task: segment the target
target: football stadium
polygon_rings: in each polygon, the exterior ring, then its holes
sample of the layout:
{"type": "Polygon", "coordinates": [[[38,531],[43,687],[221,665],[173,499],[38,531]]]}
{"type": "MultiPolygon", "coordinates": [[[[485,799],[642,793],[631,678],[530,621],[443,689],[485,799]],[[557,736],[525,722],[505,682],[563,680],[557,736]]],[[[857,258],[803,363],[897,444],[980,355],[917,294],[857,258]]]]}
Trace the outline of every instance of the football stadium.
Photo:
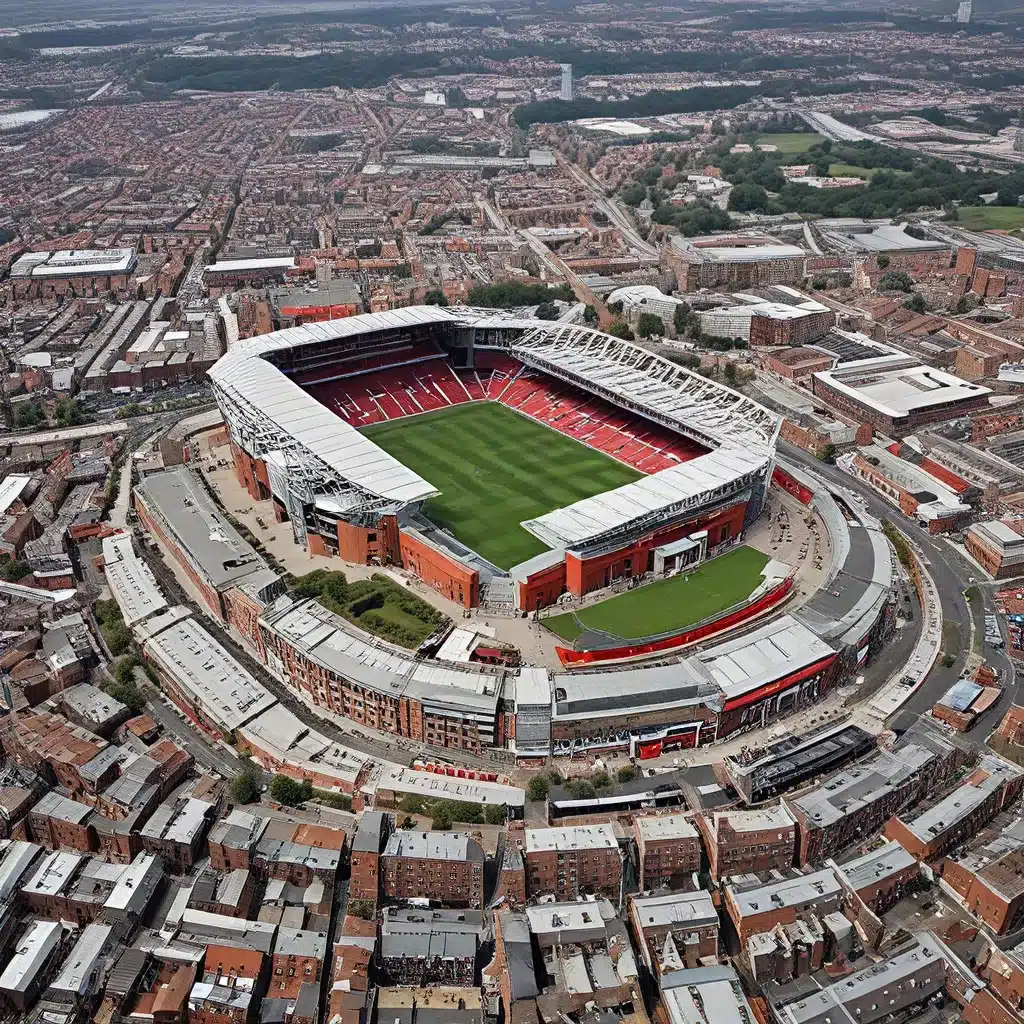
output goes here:
{"type": "Polygon", "coordinates": [[[462,606],[535,611],[568,594],[578,598],[618,581],[705,560],[734,544],[762,509],[774,466],[779,418],[748,398],[638,347],[585,326],[515,317],[484,311],[415,307],[293,328],[244,341],[212,368],[211,378],[231,432],[236,469],[253,497],[273,500],[277,517],[291,522],[296,540],[316,554],[335,554],[347,562],[401,565],[462,606]]]}
{"type": "Polygon", "coordinates": [[[478,753],[497,747],[524,759],[621,749],[643,757],[704,744],[766,723],[821,698],[877,652],[892,626],[892,558],[880,523],[795,466],[777,466],[778,417],[743,395],[627,342],[581,324],[464,308],[412,307],[296,327],[240,341],[210,371],[237,480],[309,553],[416,577],[443,597],[495,623],[540,612],[561,665],[484,663],[462,656],[465,630],[452,620],[414,651],[371,635],[309,595],[240,596],[258,655],[274,675],[330,714],[435,747],[478,753]],[[813,593],[794,592],[794,569],[748,544],[773,489],[826,537],[827,563],[813,593]]]}

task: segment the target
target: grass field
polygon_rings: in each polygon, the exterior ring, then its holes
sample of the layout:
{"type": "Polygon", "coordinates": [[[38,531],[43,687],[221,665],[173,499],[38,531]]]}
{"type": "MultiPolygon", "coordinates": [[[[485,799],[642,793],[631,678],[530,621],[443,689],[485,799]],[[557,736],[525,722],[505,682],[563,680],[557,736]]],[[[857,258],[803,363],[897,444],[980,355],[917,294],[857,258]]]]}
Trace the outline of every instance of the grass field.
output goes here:
{"type": "Polygon", "coordinates": [[[958,211],[958,224],[968,230],[985,230],[989,229],[1010,230],[1024,227],[1024,207],[988,206],[979,207],[960,207],[958,211]]]}
{"type": "Polygon", "coordinates": [[[845,163],[831,163],[829,169],[829,175],[835,177],[859,177],[869,181],[877,173],[877,169],[864,167],[845,163]]]}
{"type": "Polygon", "coordinates": [[[546,550],[545,546],[519,525],[523,521],[640,478],[643,474],[496,403],[476,403],[369,427],[364,431],[375,443],[421,475],[443,493],[424,505],[427,516],[499,568],[507,569],[546,550]]]}
{"type": "Polygon", "coordinates": [[[582,631],[577,618],[587,627],[608,632],[628,640],[684,628],[724,610],[746,598],[754,590],[769,559],[767,555],[743,545],[712,560],[693,572],[670,577],[622,594],[573,614],[569,613],[541,619],[545,626],[567,641],[573,641],[582,631]]]}
{"type": "Polygon", "coordinates": [[[801,153],[824,140],[824,135],[812,132],[805,133],[783,133],[763,134],[757,137],[756,144],[768,144],[777,146],[780,153],[789,154],[801,153]]]}

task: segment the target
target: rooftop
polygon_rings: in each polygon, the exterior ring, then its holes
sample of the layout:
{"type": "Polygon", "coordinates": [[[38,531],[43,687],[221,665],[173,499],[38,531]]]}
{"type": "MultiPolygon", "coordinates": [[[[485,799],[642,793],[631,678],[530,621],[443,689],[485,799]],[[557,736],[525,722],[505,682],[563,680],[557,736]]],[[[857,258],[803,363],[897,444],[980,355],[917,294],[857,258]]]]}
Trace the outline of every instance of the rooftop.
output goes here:
{"type": "Polygon", "coordinates": [[[384,856],[389,856],[436,860],[461,861],[484,861],[483,852],[478,843],[465,834],[439,831],[433,832],[419,832],[400,830],[390,836],[384,851],[384,856]]]}
{"type": "Polygon", "coordinates": [[[819,871],[765,884],[752,888],[739,889],[734,885],[728,885],[727,890],[742,917],[758,914],[787,907],[807,907],[840,895],[843,891],[834,872],[830,867],[819,871]]]}
{"type": "Polygon", "coordinates": [[[594,849],[612,849],[618,852],[618,840],[611,826],[606,824],[596,824],[561,827],[537,828],[525,828],[525,846],[527,854],[538,852],[555,851],[572,851],[594,849]]]}

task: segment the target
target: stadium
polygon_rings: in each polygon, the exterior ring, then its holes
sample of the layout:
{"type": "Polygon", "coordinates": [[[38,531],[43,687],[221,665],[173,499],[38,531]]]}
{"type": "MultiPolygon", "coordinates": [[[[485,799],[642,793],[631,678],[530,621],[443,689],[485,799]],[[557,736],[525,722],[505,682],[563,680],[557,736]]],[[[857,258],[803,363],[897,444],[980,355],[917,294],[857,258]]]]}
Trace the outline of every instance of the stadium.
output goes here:
{"type": "Polygon", "coordinates": [[[272,499],[277,518],[291,522],[296,541],[315,554],[335,554],[347,562],[400,565],[462,606],[534,612],[568,594],[579,599],[618,580],[704,561],[733,544],[762,511],[773,470],[779,418],[744,396],[624,341],[576,324],[525,319],[483,311],[415,307],[292,328],[244,341],[214,367],[210,375],[230,432],[236,470],[253,499],[272,499]]]}
{"type": "MultiPolygon", "coordinates": [[[[878,652],[893,626],[892,557],[880,523],[813,475],[776,463],[777,417],[745,397],[630,344],[578,324],[540,321],[492,311],[415,307],[292,328],[240,342],[209,371],[227,430],[235,478],[311,553],[408,572],[464,608],[478,607],[495,623],[543,609],[561,664],[492,665],[446,656],[443,641],[411,650],[372,636],[314,599],[286,593],[254,609],[257,654],[273,674],[324,712],[433,747],[476,754],[504,749],[522,760],[620,750],[645,759],[754,729],[822,698],[878,652]],[[790,567],[742,543],[765,524],[767,502],[785,502],[823,533],[826,557],[814,587],[795,595],[790,567]]],[[[192,511],[167,509],[168,521],[192,511]]]]}

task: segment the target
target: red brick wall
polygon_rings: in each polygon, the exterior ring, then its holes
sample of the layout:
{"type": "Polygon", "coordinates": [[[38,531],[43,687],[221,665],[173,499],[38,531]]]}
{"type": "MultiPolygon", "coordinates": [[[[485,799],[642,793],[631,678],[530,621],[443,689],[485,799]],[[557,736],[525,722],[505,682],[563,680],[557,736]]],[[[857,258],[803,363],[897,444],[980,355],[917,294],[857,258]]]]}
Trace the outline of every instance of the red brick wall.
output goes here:
{"type": "Polygon", "coordinates": [[[479,603],[479,573],[446,556],[436,549],[403,532],[400,541],[402,564],[416,574],[420,579],[443,595],[467,608],[476,607],[479,603]]]}

